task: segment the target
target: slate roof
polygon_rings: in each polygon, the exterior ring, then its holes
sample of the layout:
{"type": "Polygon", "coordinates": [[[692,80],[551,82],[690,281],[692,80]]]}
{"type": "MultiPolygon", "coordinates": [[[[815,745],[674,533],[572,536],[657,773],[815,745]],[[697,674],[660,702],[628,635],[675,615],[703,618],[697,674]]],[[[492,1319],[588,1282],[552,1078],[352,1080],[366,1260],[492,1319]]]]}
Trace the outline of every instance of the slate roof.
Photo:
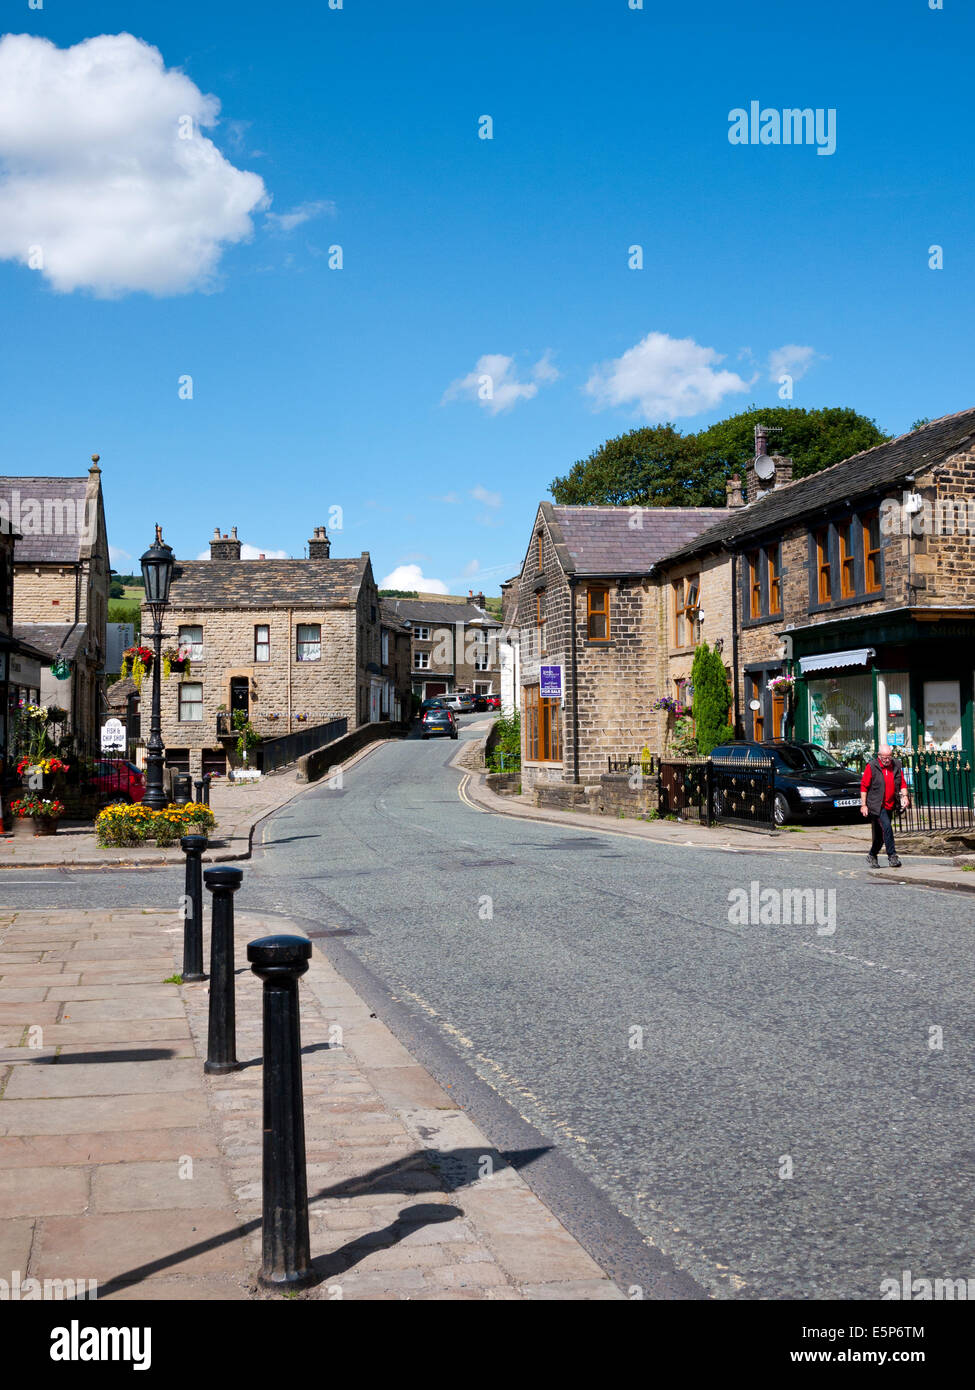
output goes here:
{"type": "Polygon", "coordinates": [[[975,408],[936,419],[918,429],[868,449],[816,473],[777,488],[750,505],[732,510],[726,519],[699,535],[693,542],[669,553],[665,559],[673,563],[711,547],[733,547],[748,536],[773,529],[812,513],[818,513],[858,496],[874,494],[901,482],[907,474],[931,467],[964,448],[975,436],[975,408]]]}
{"type": "Polygon", "coordinates": [[[485,627],[501,627],[500,623],[488,613],[469,602],[451,602],[446,596],[442,599],[421,600],[389,598],[381,600],[401,620],[428,625],[478,622],[485,627]]]}
{"type": "Polygon", "coordinates": [[[216,561],[212,560],[177,562],[170,591],[170,606],[184,609],[235,608],[327,607],[355,603],[370,557],[364,555],[357,558],[216,561]]]}
{"type": "Polygon", "coordinates": [[[127,704],[128,697],[133,694],[140,694],[139,690],[134,680],[130,677],[125,677],[111,684],[106,691],[106,702],[110,708],[119,708],[124,710],[127,704]]]}
{"type": "Polygon", "coordinates": [[[87,644],[88,626],[83,623],[61,623],[57,624],[37,623],[13,623],[13,635],[18,641],[31,644],[53,660],[56,655],[73,661],[87,644]]]}
{"type": "Polygon", "coordinates": [[[77,524],[79,500],[83,522],[88,477],[0,477],[0,498],[6,504],[7,514],[16,525],[16,510],[23,511],[28,501],[35,500],[40,503],[40,520],[43,520],[44,502],[50,503],[49,514],[57,525],[59,520],[65,526],[63,508],[55,503],[70,502],[72,511],[72,525],[61,534],[24,534],[26,519],[21,520],[14,553],[15,562],[42,563],[74,563],[79,561],[83,535],[77,524]],[[13,506],[13,492],[19,493],[19,508],[13,506]]]}
{"type": "Polygon", "coordinates": [[[560,561],[566,573],[601,575],[645,574],[662,557],[732,514],[727,508],[688,507],[642,508],[640,528],[631,525],[632,509],[625,506],[561,506],[543,502],[540,509],[548,522],[560,561]]]}

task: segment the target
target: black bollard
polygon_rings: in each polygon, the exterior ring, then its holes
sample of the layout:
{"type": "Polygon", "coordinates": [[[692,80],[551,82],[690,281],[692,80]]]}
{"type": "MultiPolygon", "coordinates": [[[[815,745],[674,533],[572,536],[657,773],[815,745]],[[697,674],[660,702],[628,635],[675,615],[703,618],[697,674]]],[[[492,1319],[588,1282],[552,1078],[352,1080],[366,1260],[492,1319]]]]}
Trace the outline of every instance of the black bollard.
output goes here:
{"type": "Polygon", "coordinates": [[[208,1053],[204,1068],[206,1073],[223,1074],[240,1068],[235,1053],[234,911],[232,896],[242,884],[243,872],[227,865],[204,870],[203,876],[206,888],[212,893],[210,985],[208,1031],[208,1053]]]}
{"type": "Polygon", "coordinates": [[[307,970],[312,944],[303,937],[277,935],[250,942],[246,951],[253,970],[264,982],[263,997],[263,1210],[261,1286],[276,1288],[301,1288],[315,1281],[310,1262],[298,989],[298,978],[307,970]]]}
{"type": "Polygon", "coordinates": [[[184,983],[204,981],[203,959],[202,853],[208,845],[207,836],[189,835],[181,838],[180,843],[186,857],[184,911],[184,933],[182,978],[184,983]]]}
{"type": "Polygon", "coordinates": [[[210,802],[210,796],[211,778],[210,774],[204,774],[202,779],[203,795],[203,803],[209,807],[210,802]]]}
{"type": "Polygon", "coordinates": [[[194,781],[194,785],[196,792],[196,804],[204,804],[203,799],[203,789],[204,785],[202,779],[194,781]]]}

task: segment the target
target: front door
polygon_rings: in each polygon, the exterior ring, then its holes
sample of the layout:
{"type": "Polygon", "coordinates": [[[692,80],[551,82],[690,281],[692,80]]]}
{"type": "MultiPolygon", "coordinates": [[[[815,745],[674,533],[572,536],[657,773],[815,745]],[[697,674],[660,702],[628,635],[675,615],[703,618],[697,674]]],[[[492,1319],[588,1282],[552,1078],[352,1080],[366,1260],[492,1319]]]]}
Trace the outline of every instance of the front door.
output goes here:
{"type": "Polygon", "coordinates": [[[245,677],[231,678],[230,687],[230,706],[232,713],[240,711],[247,715],[249,714],[249,678],[245,677]]]}

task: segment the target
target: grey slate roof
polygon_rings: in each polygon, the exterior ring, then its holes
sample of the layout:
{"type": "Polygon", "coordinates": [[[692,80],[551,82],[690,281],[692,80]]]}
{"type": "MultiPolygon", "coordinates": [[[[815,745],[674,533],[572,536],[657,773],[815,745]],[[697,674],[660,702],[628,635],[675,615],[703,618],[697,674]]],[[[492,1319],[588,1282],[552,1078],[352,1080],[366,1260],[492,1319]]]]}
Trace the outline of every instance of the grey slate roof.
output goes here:
{"type": "Polygon", "coordinates": [[[633,510],[625,506],[563,506],[543,502],[540,507],[549,524],[561,564],[567,573],[598,575],[642,574],[648,572],[654,563],[677,547],[692,540],[715,523],[731,515],[729,509],[696,507],[682,508],[643,508],[640,513],[641,527],[632,526],[633,510]]]}
{"type": "Polygon", "coordinates": [[[73,661],[86,645],[89,627],[83,623],[13,623],[13,634],[18,641],[29,643],[53,659],[56,655],[73,661]]]}
{"type": "Polygon", "coordinates": [[[0,477],[0,498],[6,506],[6,513],[21,535],[15,544],[14,558],[16,562],[44,563],[75,563],[80,557],[82,534],[77,522],[79,501],[81,505],[80,514],[84,523],[84,505],[88,481],[86,477],[5,477],[0,477]],[[27,534],[33,528],[29,520],[28,502],[36,500],[40,505],[38,524],[43,524],[44,504],[48,503],[48,516],[53,522],[53,534],[27,534]],[[16,518],[18,510],[22,518],[18,527],[16,518]],[[19,496],[18,505],[14,505],[14,492],[19,496]],[[63,533],[58,534],[56,528],[60,523],[63,533]],[[61,503],[71,504],[62,508],[61,503]]]}
{"type": "Polygon", "coordinates": [[[232,608],[326,607],[355,602],[369,561],[366,555],[356,558],[216,561],[212,560],[177,562],[171,586],[170,603],[175,609],[232,608]]]}
{"type": "Polygon", "coordinates": [[[667,561],[677,561],[714,546],[734,546],[748,537],[822,511],[856,497],[875,494],[902,481],[905,475],[937,464],[975,439],[975,408],[941,418],[808,476],[776,489],[746,507],[733,509],[726,519],[701,534],[693,542],[667,554],[667,561]]]}
{"type": "Polygon", "coordinates": [[[429,625],[452,625],[458,622],[469,623],[477,621],[484,627],[501,627],[500,623],[488,613],[473,604],[431,600],[385,598],[381,601],[396,616],[404,621],[429,625]]]}

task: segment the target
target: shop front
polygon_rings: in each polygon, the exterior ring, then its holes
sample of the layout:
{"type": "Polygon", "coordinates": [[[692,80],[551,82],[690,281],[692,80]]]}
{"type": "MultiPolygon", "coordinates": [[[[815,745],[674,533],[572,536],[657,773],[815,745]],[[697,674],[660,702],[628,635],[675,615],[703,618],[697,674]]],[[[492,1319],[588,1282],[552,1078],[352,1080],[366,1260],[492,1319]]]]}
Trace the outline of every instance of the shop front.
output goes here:
{"type": "Polygon", "coordinates": [[[813,625],[782,634],[791,641],[792,672],[796,677],[794,720],[796,737],[821,744],[844,760],[869,756],[884,742],[902,756],[922,753],[955,752],[970,760],[975,752],[973,705],[975,666],[975,609],[900,609],[872,618],[861,618],[813,625]]]}

